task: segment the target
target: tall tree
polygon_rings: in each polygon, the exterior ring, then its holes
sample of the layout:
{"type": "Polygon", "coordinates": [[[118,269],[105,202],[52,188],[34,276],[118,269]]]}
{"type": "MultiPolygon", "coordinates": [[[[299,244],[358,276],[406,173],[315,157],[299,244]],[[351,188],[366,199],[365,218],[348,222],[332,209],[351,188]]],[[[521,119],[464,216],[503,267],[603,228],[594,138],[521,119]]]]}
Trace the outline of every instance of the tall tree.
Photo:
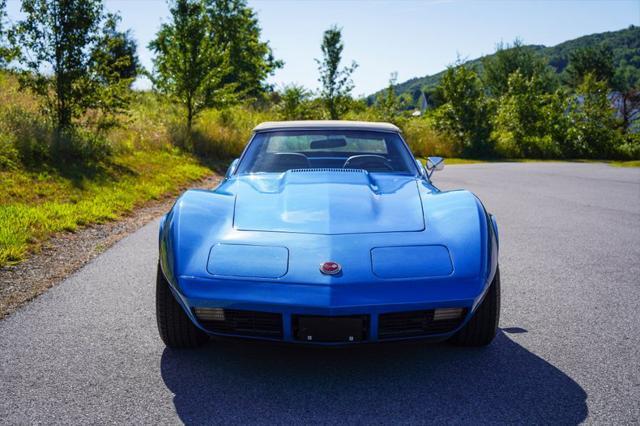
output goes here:
{"type": "Polygon", "coordinates": [[[498,44],[496,52],[494,55],[487,57],[483,60],[483,77],[485,85],[490,94],[496,97],[503,95],[508,91],[508,84],[511,74],[517,71],[526,79],[530,79],[536,75],[542,85],[540,89],[547,91],[554,89],[555,75],[549,66],[548,67],[543,58],[530,46],[524,46],[521,40],[517,39],[511,45],[502,43],[498,44]]]}
{"type": "Polygon", "coordinates": [[[344,45],[342,41],[341,29],[336,26],[333,26],[324,32],[321,48],[323,56],[321,60],[316,58],[320,74],[319,81],[322,84],[321,95],[331,119],[338,119],[344,113],[352,90],[354,86],[350,76],[357,67],[355,60],[350,66],[340,67],[344,45]]]}
{"type": "Polygon", "coordinates": [[[571,53],[566,71],[567,80],[570,85],[576,88],[582,84],[586,76],[590,74],[598,81],[603,81],[609,85],[614,77],[615,69],[613,59],[613,52],[609,47],[602,45],[590,46],[578,49],[571,53]]]}
{"type": "Polygon", "coordinates": [[[175,0],[170,10],[172,22],[162,25],[155,38],[148,46],[155,53],[153,79],[154,86],[161,92],[168,95],[183,105],[185,109],[186,128],[190,136],[194,118],[205,108],[230,102],[233,98],[232,92],[237,88],[235,84],[227,84],[224,80],[230,69],[227,53],[216,44],[209,20],[205,12],[204,2],[198,0],[175,0]]]}
{"type": "Polygon", "coordinates": [[[246,4],[246,0],[205,0],[205,5],[211,28],[212,43],[218,48],[227,52],[229,61],[229,72],[220,80],[224,84],[235,84],[237,92],[242,95],[257,98],[273,88],[267,84],[267,78],[283,65],[282,61],[276,60],[268,43],[260,40],[261,30],[255,12],[246,4]]]}
{"type": "Polygon", "coordinates": [[[397,72],[393,72],[390,77],[387,89],[379,94],[376,100],[376,109],[378,110],[381,117],[384,121],[392,122],[396,117],[400,106],[400,102],[396,94],[395,87],[397,80],[397,72]]]}
{"type": "Polygon", "coordinates": [[[58,140],[65,130],[72,127],[74,119],[79,118],[88,108],[100,108],[106,100],[98,96],[101,86],[109,83],[101,80],[97,76],[106,73],[106,69],[101,70],[93,54],[105,40],[100,32],[104,24],[109,21],[108,16],[104,14],[102,0],[23,0],[21,8],[26,18],[18,23],[15,30],[17,41],[21,48],[20,61],[23,71],[20,77],[21,86],[29,89],[44,99],[45,110],[49,113],[55,125],[58,140]]]}
{"type": "Polygon", "coordinates": [[[441,81],[439,91],[444,102],[435,112],[435,125],[438,130],[450,136],[455,143],[457,151],[466,157],[488,156],[492,154],[492,146],[490,142],[490,110],[481,79],[475,71],[462,65],[458,65],[447,70],[441,81]]]}

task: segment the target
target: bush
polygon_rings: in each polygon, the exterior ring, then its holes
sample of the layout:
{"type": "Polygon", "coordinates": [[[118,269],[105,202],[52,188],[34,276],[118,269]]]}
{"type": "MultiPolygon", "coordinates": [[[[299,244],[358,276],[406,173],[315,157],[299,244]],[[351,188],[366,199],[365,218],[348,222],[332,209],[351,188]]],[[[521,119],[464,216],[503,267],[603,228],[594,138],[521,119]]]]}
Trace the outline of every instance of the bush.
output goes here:
{"type": "Polygon", "coordinates": [[[461,153],[455,151],[453,142],[445,135],[435,130],[429,120],[424,118],[410,118],[401,122],[400,126],[403,132],[403,135],[415,156],[426,157],[430,156],[457,157],[461,153]]]}
{"type": "Polygon", "coordinates": [[[21,163],[28,166],[36,166],[42,163],[48,162],[51,158],[51,150],[53,139],[52,128],[42,116],[26,111],[18,106],[13,106],[8,108],[0,118],[0,127],[8,134],[12,135],[13,148],[17,151],[21,163]]]}
{"type": "Polygon", "coordinates": [[[616,158],[623,160],[640,160],[640,136],[639,132],[634,134],[629,134],[626,138],[623,143],[618,146],[616,150],[616,158]]]}
{"type": "Polygon", "coordinates": [[[582,84],[578,87],[576,97],[573,102],[568,115],[570,122],[565,147],[568,151],[564,155],[575,158],[611,158],[619,150],[619,146],[623,141],[621,134],[617,131],[618,125],[611,103],[608,97],[608,90],[606,82],[599,81],[591,74],[587,74],[582,84]]]}
{"type": "Polygon", "coordinates": [[[0,170],[6,170],[13,169],[17,167],[20,160],[19,157],[19,153],[16,149],[14,139],[12,136],[6,134],[0,133],[0,170]]]}

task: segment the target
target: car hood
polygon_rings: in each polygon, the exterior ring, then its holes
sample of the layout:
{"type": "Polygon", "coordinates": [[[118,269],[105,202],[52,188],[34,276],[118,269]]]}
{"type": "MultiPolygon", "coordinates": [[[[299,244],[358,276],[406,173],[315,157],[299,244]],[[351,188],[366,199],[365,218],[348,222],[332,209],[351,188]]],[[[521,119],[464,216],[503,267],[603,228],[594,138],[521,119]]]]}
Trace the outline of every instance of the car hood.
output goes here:
{"type": "Polygon", "coordinates": [[[387,174],[370,174],[363,170],[336,169],[332,170],[291,170],[286,173],[236,176],[228,189],[236,195],[233,224],[235,229],[245,231],[264,231],[321,234],[341,234],[421,231],[425,229],[424,216],[416,177],[387,174]]]}

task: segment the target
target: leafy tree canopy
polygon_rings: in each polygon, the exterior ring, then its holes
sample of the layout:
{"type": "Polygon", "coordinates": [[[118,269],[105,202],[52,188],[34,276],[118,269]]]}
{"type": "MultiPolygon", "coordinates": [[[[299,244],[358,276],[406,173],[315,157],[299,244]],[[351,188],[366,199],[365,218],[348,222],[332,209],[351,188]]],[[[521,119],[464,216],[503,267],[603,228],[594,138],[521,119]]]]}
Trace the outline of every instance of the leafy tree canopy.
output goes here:
{"type": "Polygon", "coordinates": [[[528,46],[524,46],[520,40],[517,40],[511,45],[500,43],[495,54],[484,59],[482,63],[484,68],[483,77],[487,88],[492,95],[496,96],[500,96],[508,91],[509,82],[509,78],[514,72],[518,72],[526,79],[530,79],[535,76],[540,85],[540,89],[547,91],[552,89],[554,81],[552,71],[546,64],[543,58],[534,50],[528,46]]]}
{"type": "Polygon", "coordinates": [[[611,49],[603,45],[596,46],[590,46],[578,49],[571,53],[569,63],[566,72],[567,80],[571,86],[576,87],[580,86],[587,74],[591,74],[596,80],[605,82],[610,85],[615,72],[613,61],[613,53],[611,49]]]}
{"type": "Polygon", "coordinates": [[[8,30],[6,20],[6,0],[0,0],[0,67],[4,67],[15,55],[15,50],[10,47],[8,37],[8,30]]]}
{"type": "Polygon", "coordinates": [[[254,11],[246,5],[246,0],[205,0],[205,7],[211,27],[212,42],[219,48],[227,51],[230,70],[228,74],[223,77],[222,83],[227,84],[234,83],[239,94],[258,99],[273,88],[266,83],[267,78],[283,66],[283,62],[275,59],[269,44],[260,40],[261,29],[254,11]]]}

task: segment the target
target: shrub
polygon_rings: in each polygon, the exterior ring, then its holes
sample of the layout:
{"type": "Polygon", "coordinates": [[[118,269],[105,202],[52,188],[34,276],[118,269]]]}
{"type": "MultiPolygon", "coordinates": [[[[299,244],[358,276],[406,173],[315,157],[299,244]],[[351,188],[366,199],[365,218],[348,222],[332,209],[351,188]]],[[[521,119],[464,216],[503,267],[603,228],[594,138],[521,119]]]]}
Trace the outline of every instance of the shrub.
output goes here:
{"type": "Polygon", "coordinates": [[[17,167],[19,162],[19,153],[15,147],[14,138],[8,134],[0,133],[0,170],[6,170],[13,169],[17,167]]]}

